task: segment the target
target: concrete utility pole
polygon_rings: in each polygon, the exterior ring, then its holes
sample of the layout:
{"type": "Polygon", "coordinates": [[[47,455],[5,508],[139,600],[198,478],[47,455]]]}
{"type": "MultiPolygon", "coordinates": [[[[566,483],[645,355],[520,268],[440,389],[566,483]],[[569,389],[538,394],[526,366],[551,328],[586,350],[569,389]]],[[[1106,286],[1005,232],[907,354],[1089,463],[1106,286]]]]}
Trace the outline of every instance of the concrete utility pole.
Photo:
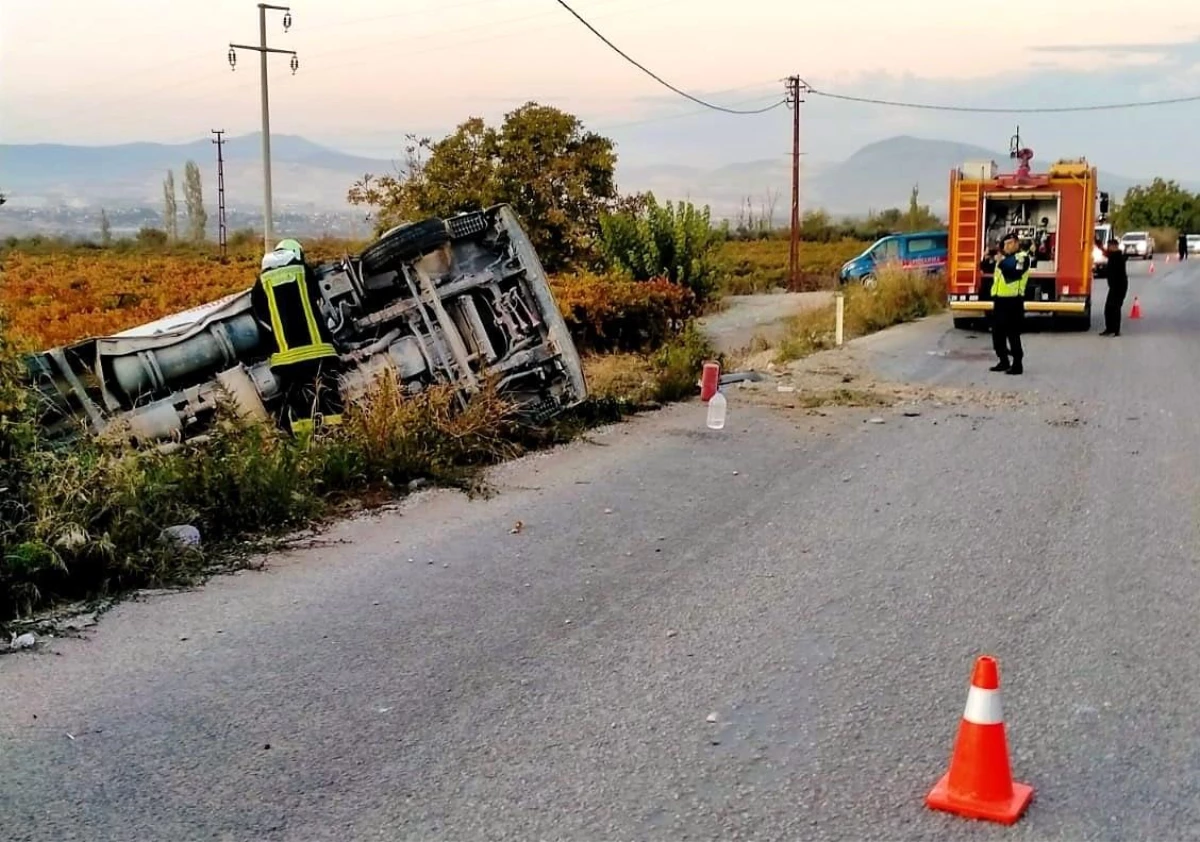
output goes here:
{"type": "Polygon", "coordinates": [[[793,111],[792,194],[789,259],[789,282],[793,290],[799,287],[800,186],[800,108],[802,91],[807,91],[799,76],[791,76],[787,78],[788,105],[793,111]]]}
{"type": "Polygon", "coordinates": [[[270,149],[269,105],[268,92],[268,68],[267,61],[268,53],[291,54],[290,66],[294,75],[298,67],[298,58],[295,51],[267,47],[266,24],[266,11],[270,9],[284,12],[283,25],[285,33],[290,27],[292,21],[289,7],[258,3],[259,15],[260,42],[258,46],[242,45],[230,43],[228,58],[232,69],[236,69],[236,49],[251,50],[260,53],[262,128],[262,147],[264,182],[264,250],[271,251],[274,243],[270,149]]]}
{"type": "Polygon", "coordinates": [[[217,148],[218,186],[218,238],[221,256],[226,256],[227,248],[227,233],[223,155],[222,149],[224,141],[223,136],[225,130],[210,130],[216,137],[211,141],[217,148]]]}

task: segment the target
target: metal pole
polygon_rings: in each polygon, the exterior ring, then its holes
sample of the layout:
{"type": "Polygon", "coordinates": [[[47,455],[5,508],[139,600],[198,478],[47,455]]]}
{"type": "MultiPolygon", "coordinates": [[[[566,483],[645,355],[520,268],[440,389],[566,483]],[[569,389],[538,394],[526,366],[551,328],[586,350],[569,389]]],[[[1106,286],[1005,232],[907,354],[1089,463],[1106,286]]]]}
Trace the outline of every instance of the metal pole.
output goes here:
{"type": "Polygon", "coordinates": [[[217,146],[218,186],[218,237],[221,256],[225,257],[227,253],[227,231],[224,176],[223,163],[223,150],[222,152],[224,130],[211,130],[216,137],[212,142],[217,146]]]}
{"type": "Polygon", "coordinates": [[[270,148],[268,77],[266,27],[266,5],[261,3],[257,5],[259,10],[260,39],[261,108],[262,112],[262,149],[264,184],[264,254],[272,249],[274,240],[270,148]]]}
{"type": "Polygon", "coordinates": [[[236,49],[251,50],[260,53],[260,77],[262,120],[262,147],[264,190],[264,251],[270,251],[274,241],[272,180],[270,153],[270,139],[268,73],[267,58],[269,53],[279,53],[292,55],[290,65],[294,74],[298,68],[298,59],[295,51],[267,47],[266,26],[266,13],[267,9],[285,12],[283,22],[285,33],[291,24],[290,9],[286,6],[258,3],[260,39],[257,46],[230,44],[229,60],[231,65],[236,68],[236,49]]]}
{"type": "Polygon", "coordinates": [[[788,78],[789,100],[793,110],[792,183],[788,278],[791,289],[795,291],[798,287],[799,193],[799,77],[793,76],[788,78]]]}

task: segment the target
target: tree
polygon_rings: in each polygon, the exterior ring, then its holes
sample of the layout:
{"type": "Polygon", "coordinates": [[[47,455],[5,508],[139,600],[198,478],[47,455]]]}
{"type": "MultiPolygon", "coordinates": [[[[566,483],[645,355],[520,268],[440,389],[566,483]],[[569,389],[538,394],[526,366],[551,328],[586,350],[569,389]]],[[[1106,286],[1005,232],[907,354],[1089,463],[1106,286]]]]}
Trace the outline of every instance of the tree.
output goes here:
{"type": "Polygon", "coordinates": [[[552,107],[529,102],[506,115],[500,128],[488,127],[481,118],[472,118],[459,125],[454,133],[436,142],[410,135],[403,165],[395,175],[374,176],[368,173],[348,190],[349,203],[377,208],[375,225],[380,232],[402,221],[483,208],[498,202],[509,202],[521,218],[547,270],[554,272],[585,265],[598,257],[599,215],[614,208],[617,198],[614,177],[616,158],[613,141],[585,129],[578,118],[552,107]]]}
{"type": "Polygon", "coordinates": [[[185,178],[184,193],[186,214],[188,222],[188,233],[189,239],[195,242],[201,242],[206,238],[207,213],[204,207],[200,168],[194,161],[188,160],[185,165],[185,178]]]}
{"type": "Polygon", "coordinates": [[[168,170],[167,179],[163,182],[164,198],[164,226],[169,241],[176,241],[178,234],[177,203],[176,199],[174,175],[172,170],[168,170]]]}
{"type": "Polygon", "coordinates": [[[107,246],[111,244],[112,238],[111,224],[105,210],[101,208],[100,223],[100,236],[102,245],[107,246]]]}
{"type": "Polygon", "coordinates": [[[658,204],[652,194],[646,194],[638,210],[605,214],[600,217],[602,251],[609,262],[640,282],[664,276],[670,281],[689,287],[701,303],[712,292],[714,279],[713,254],[720,243],[721,235],[712,227],[709,206],[699,210],[689,202],[658,204]]]}
{"type": "Polygon", "coordinates": [[[1120,230],[1131,230],[1155,228],[1168,228],[1176,230],[1194,230],[1200,226],[1200,197],[1182,188],[1173,180],[1155,178],[1149,186],[1136,185],[1128,190],[1123,201],[1112,213],[1114,225],[1120,230]]]}
{"type": "Polygon", "coordinates": [[[906,231],[913,232],[942,227],[942,222],[936,215],[932,213],[928,205],[920,205],[918,201],[919,193],[919,187],[914,184],[910,196],[910,201],[906,221],[906,231]]]}

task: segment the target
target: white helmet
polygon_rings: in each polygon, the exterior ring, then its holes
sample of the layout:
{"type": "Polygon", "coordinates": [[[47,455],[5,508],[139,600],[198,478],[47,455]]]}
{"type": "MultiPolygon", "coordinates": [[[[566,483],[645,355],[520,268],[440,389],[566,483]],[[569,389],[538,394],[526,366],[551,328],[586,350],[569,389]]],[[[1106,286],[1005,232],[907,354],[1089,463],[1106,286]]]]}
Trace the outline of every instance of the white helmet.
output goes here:
{"type": "Polygon", "coordinates": [[[302,248],[298,241],[291,239],[284,239],[277,244],[274,250],[265,254],[262,260],[261,268],[265,271],[271,269],[298,263],[303,263],[304,257],[302,248]]]}

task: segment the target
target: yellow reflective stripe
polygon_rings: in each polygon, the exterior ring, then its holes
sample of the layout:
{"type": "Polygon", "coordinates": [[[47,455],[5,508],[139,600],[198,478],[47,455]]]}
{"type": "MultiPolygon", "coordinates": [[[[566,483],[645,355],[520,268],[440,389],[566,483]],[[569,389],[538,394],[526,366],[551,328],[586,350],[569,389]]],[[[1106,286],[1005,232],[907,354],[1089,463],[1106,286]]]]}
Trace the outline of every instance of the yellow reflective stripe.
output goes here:
{"type": "Polygon", "coordinates": [[[319,343],[321,336],[312,307],[312,303],[306,289],[303,289],[300,296],[305,315],[306,322],[309,330],[310,341],[315,345],[319,343]]]}
{"type": "Polygon", "coordinates": [[[262,275],[264,289],[267,295],[273,331],[279,351],[277,355],[289,353],[289,349],[285,336],[275,293],[276,288],[291,283],[298,283],[304,278],[303,267],[293,266],[286,266],[270,270],[262,275]]]}
{"type": "Polygon", "coordinates": [[[311,345],[294,348],[274,354],[270,358],[270,366],[284,365],[329,357],[336,356],[336,350],[332,345],[325,343],[319,343],[311,345]]]}

